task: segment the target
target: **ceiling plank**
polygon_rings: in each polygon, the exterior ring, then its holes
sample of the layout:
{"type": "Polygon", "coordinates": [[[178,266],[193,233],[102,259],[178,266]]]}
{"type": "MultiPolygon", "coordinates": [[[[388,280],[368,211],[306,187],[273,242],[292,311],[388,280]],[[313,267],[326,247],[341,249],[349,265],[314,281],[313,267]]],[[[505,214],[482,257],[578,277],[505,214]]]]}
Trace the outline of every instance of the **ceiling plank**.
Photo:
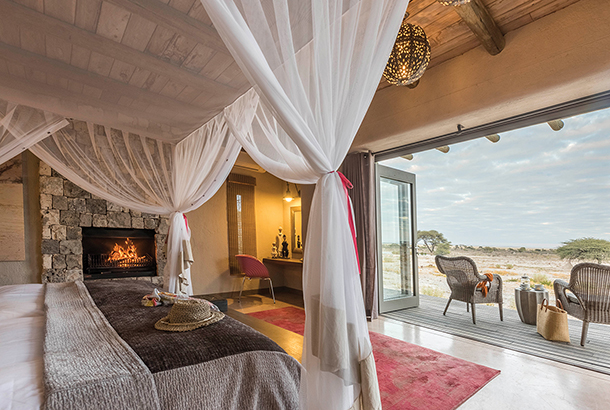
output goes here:
{"type": "Polygon", "coordinates": [[[131,15],[128,11],[104,1],[102,4],[96,31],[97,34],[114,41],[121,42],[131,15]]]}
{"type": "MultiPolygon", "coordinates": [[[[91,51],[85,48],[79,46],[73,45],[71,59],[70,64],[74,66],[82,69],[86,71],[90,63],[91,51]]],[[[31,49],[27,51],[32,51],[31,49]]]]}
{"type": "MultiPolygon", "coordinates": [[[[469,35],[456,37],[442,44],[435,50],[435,58],[431,60],[427,70],[429,70],[457,56],[467,52],[479,46],[480,44],[479,40],[470,32],[469,35]]],[[[421,78],[425,81],[424,77],[421,78]]]]}
{"type": "MultiPolygon", "coordinates": [[[[79,120],[91,121],[94,117],[89,117],[86,113],[91,113],[92,104],[91,97],[84,94],[79,94],[57,86],[38,83],[11,75],[0,75],[0,92],[6,95],[10,95],[16,103],[26,103],[33,100],[40,102],[38,108],[71,118],[77,111],[80,115],[79,120]]],[[[111,126],[142,135],[154,134],[146,131],[146,127],[139,126],[138,118],[148,120],[150,131],[162,128],[160,124],[172,122],[170,118],[166,115],[153,114],[127,107],[111,104],[100,100],[95,103],[95,110],[103,110],[107,117],[105,121],[111,126]],[[115,119],[121,117],[120,121],[115,119]]]]}
{"type": "Polygon", "coordinates": [[[471,0],[470,2],[459,6],[453,6],[454,9],[460,16],[477,37],[488,52],[492,55],[497,55],[505,48],[505,38],[487,9],[481,0],[471,0]]]}
{"type": "Polygon", "coordinates": [[[44,35],[37,31],[29,29],[22,28],[19,30],[20,34],[21,44],[21,48],[25,49],[28,51],[39,54],[44,55],[46,54],[45,39],[44,35]]]}
{"type": "Polygon", "coordinates": [[[135,66],[118,60],[115,60],[110,72],[109,77],[121,82],[125,83],[129,83],[132,75],[135,70],[135,66]]]}
{"type": "Polygon", "coordinates": [[[33,30],[57,37],[70,42],[74,45],[80,46],[133,65],[137,67],[143,67],[152,72],[162,75],[166,75],[203,91],[218,93],[234,93],[235,89],[205,77],[200,76],[145,53],[137,52],[132,48],[63,22],[7,0],[0,0],[0,27],[5,26],[4,22],[9,20],[16,21],[21,26],[25,26],[33,30]]]}
{"type": "Polygon", "coordinates": [[[72,48],[72,44],[68,41],[64,39],[49,35],[47,35],[45,43],[46,45],[46,54],[49,58],[63,62],[69,64],[71,59],[72,48]]]}
{"type": "Polygon", "coordinates": [[[20,48],[20,40],[19,29],[16,23],[10,19],[2,19],[2,14],[0,14],[0,21],[2,21],[2,24],[0,24],[0,41],[13,45],[20,48]]]}
{"type": "Polygon", "coordinates": [[[201,109],[192,105],[183,103],[137,87],[131,86],[91,72],[86,71],[70,65],[25,51],[6,44],[0,43],[0,53],[3,57],[11,61],[29,68],[36,69],[55,76],[76,81],[88,86],[102,89],[104,93],[122,95],[153,105],[157,106],[157,112],[167,112],[170,107],[181,116],[197,116],[201,114],[201,109]]]}
{"type": "Polygon", "coordinates": [[[213,50],[201,44],[197,44],[197,45],[191,52],[184,61],[181,67],[198,73],[202,70],[205,65],[216,52],[213,50]]]}
{"type": "Polygon", "coordinates": [[[188,13],[188,15],[205,24],[209,26],[213,25],[201,2],[202,1],[196,1],[192,8],[191,9],[188,13]]]}
{"type": "Polygon", "coordinates": [[[125,45],[142,52],[146,49],[149,41],[154,32],[157,25],[137,15],[132,14],[121,42],[125,45]]]}
{"type": "Polygon", "coordinates": [[[44,0],[44,6],[45,14],[73,25],[75,21],[76,11],[76,0],[44,0]]]}
{"type": "Polygon", "coordinates": [[[115,60],[105,55],[97,53],[96,51],[92,51],[90,57],[89,64],[86,70],[92,73],[97,74],[103,77],[108,77],[109,75],[115,60]]]}
{"type": "Polygon", "coordinates": [[[186,86],[185,88],[176,98],[181,101],[188,103],[190,103],[197,97],[202,93],[190,86],[186,86]]]}
{"type": "Polygon", "coordinates": [[[541,4],[547,3],[553,3],[557,0],[535,0],[525,1],[503,0],[498,0],[488,5],[488,9],[498,24],[501,24],[503,19],[507,17],[511,19],[517,16],[528,14],[530,10],[540,7],[541,4]]]}
{"type": "Polygon", "coordinates": [[[30,8],[38,11],[42,13],[44,13],[44,0],[14,0],[18,3],[30,8]]]}
{"type": "Polygon", "coordinates": [[[80,28],[87,30],[91,32],[95,32],[97,25],[101,7],[101,0],[79,0],[76,6],[76,10],[75,25],[80,28]]]}
{"type": "Polygon", "coordinates": [[[190,54],[198,43],[193,40],[180,35],[177,35],[172,39],[164,50],[161,54],[161,56],[176,65],[181,66],[185,60],[190,54]]]}
{"type": "MultiPolygon", "coordinates": [[[[193,0],[170,0],[168,4],[170,6],[176,9],[185,14],[188,14],[189,11],[192,7],[195,1],[193,0]]],[[[195,0],[198,1],[200,0],[195,0]]]]}
{"type": "Polygon", "coordinates": [[[441,27],[446,23],[451,23],[459,19],[451,9],[451,7],[444,6],[436,1],[414,15],[409,15],[408,22],[414,23],[427,30],[430,25],[441,27]]]}
{"type": "Polygon", "coordinates": [[[580,0],[558,0],[553,3],[544,5],[537,9],[531,12],[530,14],[533,20],[536,20],[543,17],[547,15],[558,11],[570,5],[575,3],[580,0]]]}
{"type": "Polygon", "coordinates": [[[165,27],[185,37],[196,41],[222,53],[230,54],[214,28],[203,23],[157,0],[105,0],[111,3],[123,8],[132,13],[137,14],[155,23],[165,27]]]}
{"type": "Polygon", "coordinates": [[[410,17],[414,17],[415,16],[420,12],[436,2],[436,0],[420,0],[418,1],[410,1],[407,8],[407,12],[408,12],[410,17]]]}

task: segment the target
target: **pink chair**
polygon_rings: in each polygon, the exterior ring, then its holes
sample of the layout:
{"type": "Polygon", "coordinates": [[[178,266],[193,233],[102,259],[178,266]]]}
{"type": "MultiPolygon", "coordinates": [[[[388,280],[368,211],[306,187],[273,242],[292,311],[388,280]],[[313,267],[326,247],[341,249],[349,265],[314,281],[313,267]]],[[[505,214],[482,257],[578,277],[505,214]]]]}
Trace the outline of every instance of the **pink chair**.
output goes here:
{"type": "Polygon", "coordinates": [[[241,297],[246,278],[250,280],[253,278],[258,278],[264,280],[269,280],[271,292],[274,304],[275,302],[274,291],[271,278],[267,269],[264,264],[255,257],[248,255],[236,255],[240,268],[240,269],[245,276],[242,282],[242,285],[239,296],[239,302],[241,302],[241,297]]]}

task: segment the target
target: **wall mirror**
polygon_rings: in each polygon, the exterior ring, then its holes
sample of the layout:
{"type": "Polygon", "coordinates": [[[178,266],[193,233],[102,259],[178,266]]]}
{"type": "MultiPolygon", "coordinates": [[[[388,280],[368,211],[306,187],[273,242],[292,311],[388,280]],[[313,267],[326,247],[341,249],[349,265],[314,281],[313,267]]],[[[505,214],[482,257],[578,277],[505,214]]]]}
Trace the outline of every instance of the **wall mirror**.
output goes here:
{"type": "Polygon", "coordinates": [[[301,206],[295,206],[290,208],[291,218],[291,234],[292,242],[291,240],[293,258],[301,258],[303,253],[302,221],[301,206]]]}

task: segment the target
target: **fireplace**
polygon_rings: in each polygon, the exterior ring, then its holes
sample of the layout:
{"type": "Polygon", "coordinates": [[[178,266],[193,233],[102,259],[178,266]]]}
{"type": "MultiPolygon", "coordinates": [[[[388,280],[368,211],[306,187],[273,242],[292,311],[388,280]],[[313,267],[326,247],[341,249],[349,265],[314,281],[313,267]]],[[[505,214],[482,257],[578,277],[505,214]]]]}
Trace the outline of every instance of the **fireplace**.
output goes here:
{"type": "Polygon", "coordinates": [[[83,263],[83,275],[85,280],[149,276],[156,276],[156,257],[155,230],[150,229],[127,229],[86,227],[82,229],[83,263]]]}

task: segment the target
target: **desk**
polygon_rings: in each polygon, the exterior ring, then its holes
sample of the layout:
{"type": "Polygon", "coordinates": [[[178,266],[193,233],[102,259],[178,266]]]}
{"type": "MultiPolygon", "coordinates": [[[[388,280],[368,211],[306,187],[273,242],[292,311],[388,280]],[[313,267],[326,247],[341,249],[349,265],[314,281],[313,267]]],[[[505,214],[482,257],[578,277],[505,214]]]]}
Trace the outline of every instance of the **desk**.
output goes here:
{"type": "Polygon", "coordinates": [[[299,259],[266,258],[263,258],[263,262],[267,267],[274,282],[278,287],[281,286],[302,291],[302,270],[303,262],[299,259]]]}
{"type": "Polygon", "coordinates": [[[263,263],[275,264],[279,265],[300,266],[302,267],[303,262],[299,259],[295,259],[273,258],[263,258],[263,263]]]}

